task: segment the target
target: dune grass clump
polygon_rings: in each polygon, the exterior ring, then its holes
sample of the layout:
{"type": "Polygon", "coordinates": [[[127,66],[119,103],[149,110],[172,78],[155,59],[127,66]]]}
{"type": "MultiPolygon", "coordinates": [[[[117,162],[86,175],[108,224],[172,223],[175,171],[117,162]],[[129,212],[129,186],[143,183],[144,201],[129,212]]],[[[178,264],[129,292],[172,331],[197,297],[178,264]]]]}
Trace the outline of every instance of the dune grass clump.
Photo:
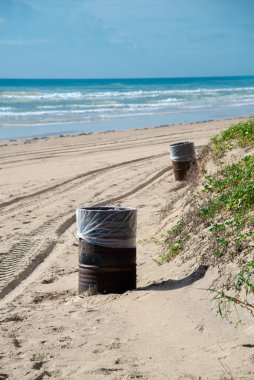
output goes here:
{"type": "Polygon", "coordinates": [[[165,239],[166,245],[166,247],[165,252],[161,253],[158,258],[154,259],[154,260],[158,265],[162,265],[165,262],[167,262],[174,258],[174,257],[180,253],[184,246],[185,239],[181,236],[181,233],[184,227],[184,223],[183,221],[179,221],[169,230],[164,234],[160,237],[164,239],[165,239]]]}
{"type": "Polygon", "coordinates": [[[226,290],[222,289],[209,288],[208,291],[214,294],[213,299],[217,301],[218,305],[218,311],[221,317],[223,318],[227,317],[230,313],[232,304],[241,306],[246,309],[254,316],[254,303],[249,301],[249,295],[252,295],[252,300],[254,295],[254,260],[250,260],[247,264],[234,278],[234,280],[232,283],[231,288],[237,296],[230,295],[226,290]],[[243,292],[242,296],[238,295],[243,292]]]}
{"type": "Polygon", "coordinates": [[[208,199],[207,204],[201,207],[199,214],[200,218],[211,223],[209,231],[213,236],[214,254],[218,256],[222,255],[231,248],[231,253],[234,254],[241,251],[246,240],[254,237],[254,217],[253,213],[254,205],[254,155],[246,157],[234,164],[225,166],[220,172],[213,176],[207,176],[203,191],[208,193],[208,199]]]}
{"type": "Polygon", "coordinates": [[[220,158],[224,156],[225,152],[234,148],[241,147],[254,147],[254,118],[245,122],[241,122],[237,124],[232,126],[220,134],[216,135],[211,139],[211,143],[212,151],[215,157],[220,158]]]}

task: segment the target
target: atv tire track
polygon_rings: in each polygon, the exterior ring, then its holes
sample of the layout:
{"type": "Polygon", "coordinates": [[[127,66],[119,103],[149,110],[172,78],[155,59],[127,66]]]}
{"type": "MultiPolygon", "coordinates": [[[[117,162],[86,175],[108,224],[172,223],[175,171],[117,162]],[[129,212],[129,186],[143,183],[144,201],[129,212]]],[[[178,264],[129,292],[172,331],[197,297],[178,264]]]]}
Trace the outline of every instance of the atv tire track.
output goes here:
{"type": "MultiPolygon", "coordinates": [[[[45,260],[47,256],[51,253],[58,241],[60,236],[75,222],[75,213],[68,211],[60,214],[44,223],[39,227],[35,228],[34,230],[12,246],[9,252],[3,253],[0,257],[0,299],[2,299],[13,290],[25,279],[30,275],[41,262],[45,260]]],[[[109,198],[101,202],[94,204],[96,206],[102,206],[122,200],[132,195],[148,186],[160,178],[173,168],[170,166],[159,171],[150,178],[129,191],[117,196],[109,198]]],[[[140,161],[141,159],[134,160],[134,162],[140,161]]],[[[91,201],[88,205],[93,203],[91,201]]]]}
{"type": "Polygon", "coordinates": [[[134,163],[140,162],[148,160],[155,158],[159,158],[167,155],[163,153],[164,154],[160,154],[132,160],[123,162],[106,167],[101,168],[88,171],[89,172],[82,173],[64,181],[49,187],[43,189],[33,193],[18,197],[15,198],[9,201],[4,202],[0,204],[0,209],[11,205],[26,199],[30,199],[39,195],[41,195],[45,193],[59,188],[69,183],[73,182],[77,180],[82,179],[91,175],[107,171],[108,170],[113,169],[134,163]]]}

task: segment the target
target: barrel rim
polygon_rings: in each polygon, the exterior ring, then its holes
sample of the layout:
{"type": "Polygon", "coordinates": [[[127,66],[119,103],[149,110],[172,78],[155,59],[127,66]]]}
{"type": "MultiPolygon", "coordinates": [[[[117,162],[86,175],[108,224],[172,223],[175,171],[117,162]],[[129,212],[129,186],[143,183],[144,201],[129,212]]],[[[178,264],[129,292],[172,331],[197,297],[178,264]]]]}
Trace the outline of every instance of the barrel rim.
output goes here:
{"type": "Polygon", "coordinates": [[[187,140],[185,141],[183,141],[175,143],[169,145],[169,147],[180,146],[189,144],[193,144],[194,142],[195,141],[187,140]]]}
{"type": "Polygon", "coordinates": [[[79,210],[89,211],[100,212],[100,211],[112,213],[113,212],[123,212],[128,211],[126,212],[132,211],[136,211],[137,209],[138,208],[126,207],[108,206],[80,206],[76,209],[79,210]]]}

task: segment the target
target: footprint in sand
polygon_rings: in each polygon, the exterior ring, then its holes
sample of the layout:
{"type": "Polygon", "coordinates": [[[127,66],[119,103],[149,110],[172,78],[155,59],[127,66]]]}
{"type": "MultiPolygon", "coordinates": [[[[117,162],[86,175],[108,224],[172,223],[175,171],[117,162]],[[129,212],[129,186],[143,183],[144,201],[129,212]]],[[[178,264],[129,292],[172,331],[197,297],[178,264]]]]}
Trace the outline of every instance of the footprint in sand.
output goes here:
{"type": "Polygon", "coordinates": [[[57,281],[58,278],[56,277],[50,277],[52,278],[48,278],[41,281],[41,284],[50,284],[56,281],[57,281]]]}
{"type": "Polygon", "coordinates": [[[58,341],[58,343],[61,349],[68,348],[70,347],[72,339],[68,336],[67,336],[60,338],[58,341]]]}
{"type": "Polygon", "coordinates": [[[35,362],[33,365],[32,369],[40,370],[43,365],[43,362],[41,361],[37,361],[39,362],[35,362]]]}
{"type": "Polygon", "coordinates": [[[13,342],[14,346],[17,348],[21,348],[21,341],[19,339],[15,338],[14,337],[13,342]]]}
{"type": "Polygon", "coordinates": [[[102,344],[98,344],[95,346],[100,346],[94,350],[93,349],[93,353],[101,353],[105,351],[111,350],[118,349],[121,347],[121,343],[119,342],[119,338],[116,338],[114,341],[109,344],[104,345],[102,344]]]}
{"type": "Polygon", "coordinates": [[[0,380],[4,380],[9,378],[9,375],[5,373],[0,373],[0,380]]]}
{"type": "Polygon", "coordinates": [[[41,293],[35,295],[32,301],[32,302],[36,304],[41,303],[45,301],[50,301],[55,300],[63,302],[65,302],[67,298],[74,296],[77,293],[66,290],[68,291],[60,292],[41,293]]]}
{"type": "Polygon", "coordinates": [[[50,372],[46,371],[43,371],[41,374],[34,378],[36,379],[33,380],[42,380],[46,378],[44,377],[51,377],[51,376],[50,372]]]}

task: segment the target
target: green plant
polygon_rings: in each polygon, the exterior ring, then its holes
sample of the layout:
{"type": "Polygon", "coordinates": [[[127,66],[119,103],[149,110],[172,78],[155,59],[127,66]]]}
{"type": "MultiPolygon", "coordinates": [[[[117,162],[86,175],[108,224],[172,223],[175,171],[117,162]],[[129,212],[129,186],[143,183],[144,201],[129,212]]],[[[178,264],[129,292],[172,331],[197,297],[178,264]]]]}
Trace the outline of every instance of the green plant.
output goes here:
{"type": "Polygon", "coordinates": [[[224,253],[227,246],[234,246],[236,250],[239,250],[239,243],[241,243],[249,237],[253,237],[254,234],[252,230],[253,224],[253,218],[248,214],[252,211],[254,203],[254,156],[246,156],[241,160],[234,164],[225,166],[221,171],[212,176],[206,176],[203,191],[209,193],[210,198],[205,207],[201,207],[199,216],[202,220],[209,219],[212,221],[217,217],[221,219],[220,223],[216,222],[209,228],[209,232],[214,236],[216,245],[222,248],[215,248],[214,255],[219,256],[224,253]],[[244,234],[240,232],[244,230],[244,234]],[[227,237],[231,237],[230,241],[227,237]]]}
{"type": "Polygon", "coordinates": [[[179,221],[169,230],[168,231],[168,235],[172,236],[176,236],[182,231],[184,226],[184,222],[181,220],[179,221]]]}
{"type": "Polygon", "coordinates": [[[254,295],[254,260],[251,260],[236,277],[235,287],[239,289],[240,287],[244,286],[245,288],[246,294],[251,293],[254,295]]]}
{"type": "Polygon", "coordinates": [[[154,259],[154,260],[157,264],[161,265],[165,262],[169,262],[172,258],[179,254],[181,250],[182,250],[184,246],[184,242],[181,240],[176,240],[178,241],[174,241],[168,245],[166,251],[160,254],[158,258],[154,259]]]}
{"type": "Polygon", "coordinates": [[[253,299],[254,293],[254,260],[250,260],[247,264],[235,277],[231,285],[231,289],[235,289],[238,293],[243,287],[245,292],[245,297],[244,299],[239,296],[228,295],[223,289],[219,290],[212,288],[206,289],[210,292],[214,294],[213,299],[217,301],[218,305],[218,311],[220,316],[224,318],[228,316],[231,310],[231,306],[233,303],[236,307],[238,305],[242,307],[247,308],[254,316],[254,304],[253,299]],[[249,299],[251,295],[252,300],[249,299]]]}
{"type": "Polygon", "coordinates": [[[159,245],[161,244],[161,240],[158,238],[154,236],[150,237],[150,242],[151,240],[154,244],[159,245]]]}
{"type": "Polygon", "coordinates": [[[235,147],[243,147],[250,146],[250,147],[254,146],[254,118],[245,122],[241,122],[237,124],[232,126],[225,131],[218,135],[214,136],[211,140],[212,153],[215,157],[219,158],[223,157],[226,151],[234,148],[235,147]]]}

